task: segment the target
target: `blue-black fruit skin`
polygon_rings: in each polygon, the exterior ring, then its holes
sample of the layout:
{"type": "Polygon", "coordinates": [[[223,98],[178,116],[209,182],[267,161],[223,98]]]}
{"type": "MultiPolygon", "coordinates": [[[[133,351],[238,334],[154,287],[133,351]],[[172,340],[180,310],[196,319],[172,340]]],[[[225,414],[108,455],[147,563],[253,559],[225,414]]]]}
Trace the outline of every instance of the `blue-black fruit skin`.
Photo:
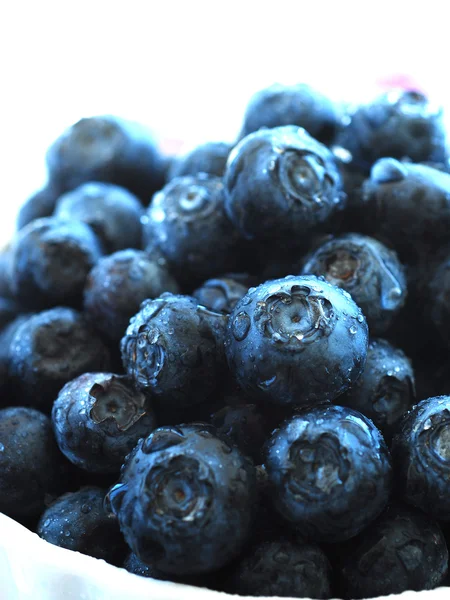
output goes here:
{"type": "Polygon", "coordinates": [[[442,109],[438,107],[433,108],[426,97],[419,92],[403,90],[392,90],[374,99],[369,103],[352,108],[345,125],[336,139],[337,145],[345,148],[352,154],[353,162],[361,171],[368,171],[373,163],[381,157],[407,158],[414,162],[445,162],[447,155],[447,138],[442,109]]]}
{"type": "Polygon", "coordinates": [[[58,199],[61,193],[59,187],[49,182],[46,186],[39,190],[29,197],[21,207],[18,214],[16,222],[17,229],[20,230],[31,222],[38,219],[51,216],[53,213],[58,199]]]}
{"type": "Polygon", "coordinates": [[[178,177],[182,177],[190,175],[196,175],[200,173],[221,177],[224,175],[227,159],[233,145],[223,142],[208,142],[195,148],[184,156],[174,158],[170,167],[169,172],[168,181],[178,177]]]}
{"type": "Polygon", "coordinates": [[[7,361],[11,385],[21,403],[49,411],[61,388],[69,381],[85,372],[110,371],[110,354],[108,349],[95,331],[89,324],[81,313],[71,308],[58,307],[26,317],[14,332],[10,342],[7,361]]]}
{"type": "Polygon", "coordinates": [[[393,504],[383,514],[362,533],[339,548],[338,571],[340,597],[348,599],[361,599],[396,594],[409,590],[421,591],[433,589],[443,584],[448,570],[448,551],[443,533],[437,522],[421,512],[410,507],[393,504]]]}
{"type": "Polygon", "coordinates": [[[446,522],[450,520],[450,496],[448,492],[448,479],[450,475],[450,445],[448,439],[448,432],[450,425],[450,396],[439,396],[420,401],[406,414],[392,443],[392,449],[398,492],[405,502],[422,510],[435,519],[446,522]]]}
{"type": "Polygon", "coordinates": [[[181,407],[200,403],[208,398],[218,385],[218,378],[225,366],[225,359],[223,349],[223,339],[228,316],[207,309],[201,306],[191,297],[165,293],[156,299],[143,302],[140,310],[131,320],[125,335],[120,342],[124,369],[138,388],[151,391],[158,402],[176,407],[181,407]]]}
{"type": "Polygon", "coordinates": [[[13,294],[18,301],[30,309],[43,309],[61,304],[77,306],[80,302],[87,275],[103,253],[100,242],[92,230],[85,223],[74,221],[62,221],[53,217],[49,217],[34,221],[19,231],[14,238],[11,251],[10,272],[13,294]]]}
{"type": "Polygon", "coordinates": [[[410,360],[402,350],[393,346],[386,339],[370,339],[368,348],[366,364],[363,373],[351,388],[339,398],[339,403],[359,411],[372,420],[389,443],[396,432],[403,416],[415,403],[416,396],[414,371],[410,360]]]}
{"type": "Polygon", "coordinates": [[[75,465],[90,472],[105,473],[118,473],[125,458],[135,446],[139,439],[147,436],[156,426],[155,417],[149,399],[142,392],[135,390],[125,377],[109,373],[85,373],[63,386],[52,408],[52,421],[56,439],[61,452],[75,465]]]}
{"type": "Polygon", "coordinates": [[[111,510],[117,515],[121,529],[130,548],[144,562],[162,571],[176,575],[184,575],[209,572],[219,569],[238,555],[249,537],[256,494],[255,472],[251,461],[216,435],[213,427],[206,424],[192,424],[157,429],[149,437],[140,441],[123,466],[119,484],[110,490],[108,500],[111,510]]]}
{"type": "Polygon", "coordinates": [[[59,451],[54,438],[50,420],[46,415],[32,408],[18,407],[0,409],[0,512],[16,519],[21,518],[38,516],[44,509],[47,497],[55,493],[61,493],[64,485],[64,459],[59,451]]]}
{"type": "Polygon", "coordinates": [[[304,405],[333,400],[351,386],[362,372],[366,358],[368,339],[368,329],[364,316],[348,293],[314,276],[289,276],[283,279],[273,280],[251,289],[237,305],[229,318],[225,341],[225,350],[231,371],[239,385],[256,398],[279,404],[304,405]]]}
{"type": "Polygon", "coordinates": [[[260,130],[245,137],[233,149],[230,154],[224,179],[227,213],[235,225],[247,239],[262,243],[268,240],[281,240],[286,244],[294,245],[304,236],[325,223],[337,212],[344,207],[345,201],[340,174],[334,157],[328,148],[310,136],[304,129],[294,126],[287,126],[260,130]]]}
{"type": "Polygon", "coordinates": [[[225,196],[222,178],[201,174],[172,179],[165,187],[154,195],[144,220],[146,251],[150,253],[157,249],[166,258],[177,279],[189,286],[197,285],[206,279],[225,271],[235,269],[239,264],[239,246],[240,236],[225,212],[225,196]]]}
{"type": "MultiPolygon", "coordinates": [[[[224,575],[219,571],[215,571],[211,573],[204,573],[196,575],[190,575],[178,576],[171,574],[165,573],[157,569],[152,565],[148,565],[142,561],[132,552],[129,552],[122,566],[129,572],[139,576],[164,581],[170,581],[175,583],[218,590],[224,575]]],[[[225,571],[229,570],[226,566],[225,571]]]]}
{"type": "Polygon", "coordinates": [[[246,295],[248,287],[230,278],[224,277],[207,280],[198,288],[192,293],[193,297],[202,305],[211,310],[227,314],[231,314],[238,301],[246,295]]]}
{"type": "Polygon", "coordinates": [[[0,296],[0,332],[19,315],[22,311],[22,307],[16,302],[12,299],[3,297],[0,296]]]}
{"type": "Polygon", "coordinates": [[[112,342],[119,342],[125,333],[131,319],[139,310],[141,304],[144,300],[155,298],[166,292],[179,293],[178,284],[168,271],[167,262],[161,258],[155,258],[143,251],[132,249],[126,249],[101,258],[93,268],[88,275],[84,291],[84,311],[96,328],[112,342]]]}
{"type": "Polygon", "coordinates": [[[332,598],[332,571],[331,566],[324,552],[314,544],[303,542],[297,542],[284,539],[262,543],[252,548],[238,563],[231,574],[227,583],[227,591],[240,596],[291,597],[323,599],[332,598]]]}
{"type": "Polygon", "coordinates": [[[317,542],[331,543],[347,540],[364,530],[384,509],[389,499],[392,485],[392,472],[390,454],[380,433],[371,421],[360,413],[349,408],[329,405],[303,411],[288,420],[276,430],[266,444],[265,463],[270,482],[273,486],[273,502],[281,516],[294,525],[302,536],[317,542]]]}
{"type": "Polygon", "coordinates": [[[400,162],[391,158],[385,158],[377,161],[372,167],[370,176],[363,185],[362,194],[365,220],[370,226],[372,233],[385,240],[396,250],[401,261],[406,264],[415,265],[427,258],[431,260],[448,241],[448,233],[450,226],[450,174],[425,165],[400,162]]]}
{"type": "Polygon", "coordinates": [[[256,404],[242,404],[244,405],[234,406],[227,405],[215,412],[211,416],[211,422],[213,426],[217,428],[218,433],[226,438],[232,445],[236,445],[244,455],[250,457],[257,465],[262,463],[262,448],[271,431],[270,423],[264,414],[256,404]]]}
{"type": "Polygon", "coordinates": [[[450,346],[450,308],[448,300],[450,293],[450,256],[447,256],[437,267],[428,282],[427,297],[427,304],[426,302],[428,316],[434,330],[439,336],[446,346],[450,346]]]}
{"type": "Polygon", "coordinates": [[[142,227],[141,220],[144,210],[142,205],[138,198],[126,189],[116,185],[99,182],[88,182],[60,196],[57,202],[54,214],[58,219],[73,221],[81,221],[90,226],[101,241],[106,253],[110,253],[127,248],[140,248],[142,243],[142,227]]]}
{"type": "Polygon", "coordinates": [[[366,318],[371,335],[380,335],[385,333],[405,303],[407,295],[407,287],[405,270],[395,253],[376,239],[355,233],[348,233],[326,240],[306,257],[301,271],[303,275],[311,274],[324,277],[328,282],[346,290],[361,309],[366,318]]]}
{"type": "Polygon", "coordinates": [[[43,513],[39,521],[36,532],[41,538],[54,545],[104,560],[112,564],[120,565],[127,551],[127,547],[116,520],[104,510],[103,502],[106,491],[96,486],[86,486],[77,491],[66,493],[55,500],[43,513]]]}
{"type": "Polygon", "coordinates": [[[247,107],[242,128],[242,137],[263,128],[272,128],[280,126],[296,125],[303,128],[312,136],[324,144],[332,143],[339,127],[339,114],[333,102],[322,94],[305,84],[285,85],[275,84],[254,94],[247,107]]]}
{"type": "Polygon", "coordinates": [[[65,130],[50,147],[47,152],[46,159],[50,179],[64,191],[71,190],[86,182],[95,181],[110,183],[123,187],[138,196],[145,205],[150,201],[152,194],[164,185],[164,163],[155,144],[152,134],[142,125],[116,116],[103,115],[82,119],[65,130]]]}
{"type": "Polygon", "coordinates": [[[12,289],[11,275],[10,271],[11,251],[11,244],[6,245],[0,251],[0,296],[13,299],[14,295],[12,289]]]}

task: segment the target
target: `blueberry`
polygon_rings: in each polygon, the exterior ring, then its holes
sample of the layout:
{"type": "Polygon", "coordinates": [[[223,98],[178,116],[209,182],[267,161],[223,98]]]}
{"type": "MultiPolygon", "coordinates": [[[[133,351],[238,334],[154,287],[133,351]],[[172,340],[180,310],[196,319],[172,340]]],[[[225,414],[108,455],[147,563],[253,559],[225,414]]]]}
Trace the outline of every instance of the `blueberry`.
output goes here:
{"type": "Polygon", "coordinates": [[[174,179],[154,196],[148,210],[144,225],[146,229],[147,251],[152,252],[156,247],[169,262],[176,277],[190,287],[220,272],[233,269],[238,263],[238,253],[237,246],[239,239],[237,232],[225,213],[224,200],[224,188],[221,178],[201,174],[174,179]]]}
{"type": "Polygon", "coordinates": [[[52,408],[52,420],[58,446],[65,456],[75,465],[90,472],[109,473],[118,472],[126,457],[141,438],[146,436],[156,427],[155,418],[149,399],[141,392],[135,390],[125,378],[109,373],[85,373],[63,386],[52,408]]]}
{"type": "Polygon", "coordinates": [[[224,179],[226,194],[226,209],[235,226],[249,239],[263,240],[274,239],[293,244],[300,238],[328,220],[335,212],[343,207],[344,197],[341,190],[341,178],[332,153],[303,129],[293,126],[286,126],[272,129],[261,130],[246,137],[234,148],[230,154],[224,179]]]}
{"type": "Polygon", "coordinates": [[[37,533],[41,538],[54,545],[94,557],[118,565],[122,563],[127,548],[117,522],[111,515],[105,512],[103,505],[105,493],[101,488],[93,486],[84,487],[78,491],[66,493],[55,500],[43,513],[37,527],[37,533]]]}
{"type": "Polygon", "coordinates": [[[314,276],[289,276],[283,279],[270,281],[250,289],[247,295],[238,303],[230,316],[226,335],[225,348],[230,368],[237,381],[244,389],[257,397],[281,404],[307,404],[333,400],[355,382],[363,370],[366,357],[368,338],[367,325],[361,311],[346,292],[314,276]]]}
{"type": "Polygon", "coordinates": [[[400,593],[407,590],[419,591],[433,589],[442,584],[447,573],[448,559],[448,551],[443,534],[438,524],[419,511],[401,506],[392,506],[360,535],[351,540],[340,549],[340,582],[341,592],[344,598],[368,598],[400,593]]]}
{"type": "Polygon", "coordinates": [[[18,301],[33,309],[47,308],[61,303],[76,306],[80,303],[87,274],[102,254],[101,246],[96,236],[88,226],[80,222],[69,222],[50,217],[34,221],[17,233],[13,242],[10,269],[13,293],[18,301]]]}
{"type": "Polygon", "coordinates": [[[435,330],[446,346],[450,346],[450,306],[448,301],[450,296],[450,256],[447,256],[434,271],[428,281],[428,296],[425,304],[429,318],[435,330]]]}
{"type": "Polygon", "coordinates": [[[241,596],[290,597],[327,599],[332,597],[331,587],[332,577],[332,572],[330,564],[324,552],[317,546],[313,544],[299,541],[292,541],[284,540],[262,543],[252,548],[235,566],[228,582],[227,591],[241,596]]]}
{"type": "Polygon", "coordinates": [[[401,350],[391,345],[388,341],[381,339],[372,339],[369,344],[366,363],[362,375],[346,394],[339,399],[340,403],[359,411],[372,420],[382,433],[386,440],[390,441],[397,430],[402,417],[411,407],[415,402],[415,378],[411,362],[401,350]]]}
{"type": "Polygon", "coordinates": [[[232,444],[239,448],[244,455],[252,458],[256,464],[261,464],[262,460],[262,448],[264,443],[269,435],[271,430],[270,425],[263,412],[254,404],[243,404],[245,405],[233,406],[228,405],[213,413],[211,417],[211,422],[221,436],[226,438],[232,444]]]}
{"type": "Polygon", "coordinates": [[[248,287],[232,279],[223,277],[208,280],[203,283],[201,287],[194,291],[192,295],[202,305],[211,310],[228,314],[232,312],[239,300],[247,294],[248,287]]]}
{"type": "MultiPolygon", "coordinates": [[[[10,347],[11,343],[14,338],[17,331],[22,325],[32,315],[28,314],[18,314],[11,322],[4,326],[4,328],[0,330],[0,364],[5,370],[5,374],[9,371],[8,367],[10,347]]],[[[13,402],[2,402],[4,405],[9,406],[13,402]]]]}
{"type": "Polygon", "coordinates": [[[106,252],[110,253],[127,248],[140,248],[142,241],[142,232],[141,217],[143,213],[143,207],[138,198],[127,190],[116,185],[96,182],[90,182],[81,185],[75,189],[62,195],[58,200],[54,214],[59,219],[71,221],[82,221],[91,227],[101,241],[106,252]]]}
{"type": "Polygon", "coordinates": [[[212,393],[218,384],[217,378],[224,365],[223,346],[223,337],[227,317],[200,306],[190,297],[166,293],[156,299],[145,301],[140,310],[132,319],[121,344],[122,357],[125,370],[139,388],[151,390],[162,403],[182,407],[202,402],[212,393]]]}
{"type": "Polygon", "coordinates": [[[391,159],[381,159],[372,168],[370,179],[366,180],[363,189],[363,199],[366,206],[366,216],[371,222],[373,231],[390,242],[404,262],[414,264],[425,257],[432,257],[448,240],[448,231],[450,227],[450,178],[449,174],[427,166],[407,163],[403,164],[391,159]]]}
{"type": "Polygon", "coordinates": [[[34,315],[26,319],[16,330],[9,346],[8,366],[13,387],[22,403],[45,409],[50,408],[58,393],[64,384],[87,371],[108,371],[110,367],[109,351],[81,314],[72,309],[57,307],[34,315]]]}
{"type": "Polygon", "coordinates": [[[53,494],[61,493],[61,487],[64,483],[65,466],[63,457],[60,453],[54,439],[50,419],[40,412],[32,408],[16,407],[0,409],[0,511],[11,517],[16,518],[38,516],[44,508],[46,500],[53,494]]]}
{"type": "Polygon", "coordinates": [[[169,272],[165,261],[161,258],[155,258],[142,251],[130,249],[117,252],[106,257],[101,258],[88,275],[84,291],[84,310],[97,329],[113,342],[118,342],[124,334],[131,318],[139,311],[140,304],[145,300],[155,298],[165,292],[178,293],[178,285],[169,272]]]}
{"type": "Polygon", "coordinates": [[[176,583],[212,589],[218,589],[217,584],[222,579],[220,571],[215,571],[212,573],[204,573],[196,575],[192,575],[176,576],[172,574],[165,573],[157,569],[152,565],[148,565],[142,561],[132,552],[130,552],[123,563],[123,567],[129,572],[143,577],[166,581],[171,581],[176,583]]]}
{"type": "Polygon", "coordinates": [[[334,138],[338,128],[338,114],[336,108],[330,99],[305,84],[285,85],[275,84],[254,94],[249,103],[245,113],[242,133],[243,137],[264,127],[271,128],[280,126],[295,125],[302,127],[312,136],[324,144],[330,144],[334,138]]]}
{"type": "Polygon", "coordinates": [[[58,199],[61,193],[60,189],[54,183],[49,183],[30,197],[29,197],[20,209],[17,218],[17,229],[20,230],[34,220],[51,216],[53,213],[58,199]]]}
{"type": "Polygon", "coordinates": [[[438,520],[450,521],[450,497],[448,491],[448,481],[450,469],[450,396],[440,396],[422,400],[404,417],[398,432],[393,441],[392,450],[396,476],[399,493],[405,502],[422,510],[438,520]]]}
{"type": "Polygon", "coordinates": [[[201,173],[222,177],[224,173],[228,156],[232,148],[230,144],[219,142],[208,142],[195,148],[185,155],[174,159],[169,171],[169,179],[190,175],[197,175],[201,173]]]}
{"type": "Polygon", "coordinates": [[[391,490],[392,472],[389,453],[380,433],[371,421],[360,413],[349,408],[338,406],[323,406],[301,412],[280,426],[267,443],[265,463],[270,481],[274,487],[274,503],[281,516],[296,527],[301,535],[316,541],[329,543],[347,540],[361,532],[380,514],[387,504],[391,490]]]}
{"type": "Polygon", "coordinates": [[[215,435],[212,426],[199,424],[157,429],[138,445],[123,467],[120,482],[110,490],[108,500],[112,511],[117,515],[121,529],[128,544],[139,559],[161,571],[178,575],[201,573],[217,570],[237,556],[249,536],[255,499],[255,473],[250,461],[215,435]]]}
{"type": "Polygon", "coordinates": [[[140,560],[132,551],[127,556],[123,564],[123,568],[124,568],[129,572],[143,577],[156,579],[159,580],[170,580],[170,576],[161,572],[152,565],[148,565],[140,560]]]}
{"type": "Polygon", "coordinates": [[[446,132],[442,117],[442,109],[433,106],[423,94],[413,91],[391,90],[367,104],[354,107],[347,118],[348,122],[337,139],[337,144],[344,147],[352,154],[354,163],[362,170],[368,170],[373,162],[382,157],[407,158],[414,162],[444,162],[446,158],[446,132]]]}
{"type": "Polygon", "coordinates": [[[13,298],[14,296],[11,287],[10,267],[11,259],[11,246],[9,245],[0,249],[0,296],[7,298],[13,298]]]}
{"type": "Polygon", "coordinates": [[[346,290],[364,313],[371,334],[376,335],[384,333],[405,303],[407,292],[405,272],[395,253],[375,239],[355,233],[350,233],[328,239],[305,258],[302,273],[322,276],[330,283],[346,290]]]}
{"type": "Polygon", "coordinates": [[[0,296],[0,332],[21,313],[21,308],[19,304],[12,299],[3,297],[0,296]]]}
{"type": "Polygon", "coordinates": [[[64,191],[71,190],[86,182],[95,181],[115,184],[126,188],[141,199],[144,203],[148,203],[153,193],[164,184],[164,164],[151,134],[143,125],[110,115],[105,115],[81,119],[65,131],[49,148],[46,158],[50,179],[64,191]]]}

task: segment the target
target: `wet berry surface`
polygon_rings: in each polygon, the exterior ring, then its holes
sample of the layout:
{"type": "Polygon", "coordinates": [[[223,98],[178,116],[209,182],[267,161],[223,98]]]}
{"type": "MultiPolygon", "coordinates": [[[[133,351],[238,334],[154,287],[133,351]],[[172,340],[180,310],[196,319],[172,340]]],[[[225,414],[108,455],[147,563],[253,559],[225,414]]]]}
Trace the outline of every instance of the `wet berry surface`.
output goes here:
{"type": "Polygon", "coordinates": [[[447,584],[450,509],[450,243],[450,172],[442,113],[419,90],[392,90],[362,105],[340,105],[304,84],[276,85],[255,93],[244,111],[240,134],[233,143],[210,141],[177,158],[164,156],[149,131],[137,123],[107,115],[84,118],[60,134],[47,151],[48,182],[20,207],[15,235],[0,256],[0,511],[56,546],[96,557],[142,577],[214,589],[240,595],[352,599],[431,589],[447,584]]]}

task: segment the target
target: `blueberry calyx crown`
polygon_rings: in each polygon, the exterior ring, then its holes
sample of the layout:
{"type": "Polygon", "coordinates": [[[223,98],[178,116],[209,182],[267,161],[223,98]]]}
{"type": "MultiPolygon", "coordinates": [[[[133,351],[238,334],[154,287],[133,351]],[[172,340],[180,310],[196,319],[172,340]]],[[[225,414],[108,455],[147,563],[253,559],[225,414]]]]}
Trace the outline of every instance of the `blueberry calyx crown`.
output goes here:
{"type": "MultiPolygon", "coordinates": [[[[258,301],[253,318],[256,326],[263,334],[279,346],[291,350],[301,351],[307,345],[314,342],[317,338],[330,335],[335,323],[335,315],[331,302],[320,293],[320,289],[305,285],[292,285],[290,290],[278,290],[268,294],[264,300],[258,301]]],[[[246,336],[250,328],[250,316],[243,310],[236,315],[232,324],[232,333],[237,341],[242,341],[246,336]]]]}
{"type": "Polygon", "coordinates": [[[324,202],[329,203],[333,202],[333,189],[336,184],[328,173],[324,162],[319,155],[309,152],[301,152],[295,149],[275,149],[279,156],[270,165],[270,169],[279,180],[287,196],[303,205],[310,207],[315,206],[319,207],[324,202]]]}
{"type": "Polygon", "coordinates": [[[90,416],[95,423],[99,424],[112,419],[116,424],[118,431],[125,431],[132,427],[140,418],[146,414],[145,397],[143,394],[137,394],[127,389],[113,376],[109,381],[102,382],[103,384],[95,383],[89,391],[89,395],[93,397],[95,401],[90,411],[90,416]]]}

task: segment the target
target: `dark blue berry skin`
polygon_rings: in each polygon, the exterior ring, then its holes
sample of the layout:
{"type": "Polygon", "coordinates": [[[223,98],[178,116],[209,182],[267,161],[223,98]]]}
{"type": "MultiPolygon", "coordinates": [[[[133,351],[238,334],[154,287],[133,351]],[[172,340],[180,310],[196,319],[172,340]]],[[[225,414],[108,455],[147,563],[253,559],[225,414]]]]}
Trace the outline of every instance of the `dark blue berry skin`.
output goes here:
{"type": "Polygon", "coordinates": [[[82,119],[67,129],[49,148],[46,158],[50,179],[64,191],[71,190],[86,182],[95,181],[110,183],[124,187],[137,196],[146,204],[150,201],[152,194],[164,185],[164,164],[150,132],[140,124],[110,115],[104,115],[82,119]]]}
{"type": "MultiPolygon", "coordinates": [[[[196,575],[192,575],[176,576],[172,574],[165,573],[157,569],[152,565],[148,565],[142,561],[132,552],[130,552],[123,563],[123,567],[129,572],[139,576],[164,581],[170,581],[181,584],[218,590],[224,574],[219,571],[215,571],[211,573],[204,573],[196,575]]],[[[224,571],[228,570],[227,566],[224,571]]]]}
{"type": "Polygon", "coordinates": [[[281,516],[296,527],[300,535],[315,541],[330,543],[347,540],[364,530],[384,509],[389,499],[392,481],[392,473],[390,456],[381,434],[371,421],[357,411],[341,406],[322,406],[300,412],[278,428],[267,443],[265,464],[273,490],[273,501],[281,516]]]}
{"type": "Polygon", "coordinates": [[[347,393],[343,394],[339,399],[339,403],[359,411],[372,420],[384,436],[385,440],[390,442],[397,430],[402,417],[412,406],[415,402],[415,377],[411,362],[403,351],[391,345],[388,341],[381,339],[372,339],[369,343],[365,367],[363,373],[347,393]]]}
{"type": "Polygon", "coordinates": [[[17,329],[9,345],[8,366],[12,388],[21,402],[44,410],[50,409],[60,390],[67,382],[86,372],[110,370],[110,357],[108,349],[82,315],[73,309],[57,307],[34,315],[26,319],[17,329]]]}
{"type": "MultiPolygon", "coordinates": [[[[9,380],[9,370],[8,366],[10,347],[12,341],[18,329],[31,315],[25,314],[20,314],[8,324],[0,330],[0,363],[2,371],[7,380],[9,380]]],[[[8,394],[4,394],[0,401],[1,405],[5,407],[15,404],[15,398],[12,397],[8,389],[8,394]]]]}
{"type": "Polygon", "coordinates": [[[127,551],[127,547],[121,533],[116,519],[105,511],[103,505],[105,490],[95,486],[86,486],[75,492],[66,493],[55,500],[43,513],[38,524],[36,532],[41,538],[54,545],[104,560],[112,564],[120,565],[127,551]]]}
{"type": "Polygon", "coordinates": [[[226,197],[226,209],[231,220],[246,238],[259,240],[276,239],[294,245],[301,237],[327,222],[344,205],[344,196],[341,190],[341,178],[333,155],[327,148],[309,135],[305,130],[295,126],[286,126],[272,129],[263,129],[244,138],[230,153],[224,178],[226,197]]]}
{"type": "Polygon", "coordinates": [[[28,198],[19,211],[17,218],[17,229],[20,230],[31,222],[38,219],[51,216],[53,213],[58,199],[61,193],[60,189],[55,185],[49,182],[47,185],[28,198]]]}
{"type": "Polygon", "coordinates": [[[426,303],[429,320],[432,324],[433,328],[446,346],[450,346],[450,305],[449,301],[450,293],[450,256],[447,256],[437,267],[428,282],[427,299],[426,303]]]}
{"type": "Polygon", "coordinates": [[[395,252],[373,238],[355,233],[348,233],[325,240],[305,258],[301,274],[311,274],[324,277],[328,282],[346,290],[361,309],[366,318],[371,335],[379,335],[385,332],[404,304],[407,296],[407,289],[405,272],[395,252]]]}
{"type": "Polygon", "coordinates": [[[450,521],[450,496],[448,492],[448,480],[450,476],[450,444],[449,440],[450,422],[450,396],[440,396],[421,400],[404,418],[397,434],[393,440],[392,451],[399,494],[405,502],[422,510],[438,520],[445,521],[450,521]]]}
{"type": "Polygon", "coordinates": [[[0,297],[10,298],[14,297],[11,287],[10,267],[11,257],[11,246],[10,244],[0,250],[0,297]]]}
{"type": "Polygon", "coordinates": [[[140,311],[131,319],[130,324],[121,342],[122,359],[125,370],[138,388],[151,391],[160,403],[177,407],[189,406],[206,400],[218,385],[218,376],[224,367],[223,338],[227,317],[198,305],[191,297],[166,293],[154,300],[149,300],[142,303],[140,311]]]}
{"type": "Polygon", "coordinates": [[[280,404],[304,405],[333,400],[353,384],[362,372],[365,363],[368,341],[368,328],[361,311],[346,292],[314,276],[289,276],[285,278],[267,282],[249,290],[248,294],[237,304],[229,319],[225,343],[226,354],[231,371],[241,387],[258,398],[280,404]]]}
{"type": "Polygon", "coordinates": [[[73,464],[89,472],[108,473],[118,473],[125,458],[135,446],[140,438],[148,436],[156,426],[155,417],[149,399],[141,392],[134,389],[125,377],[107,373],[84,373],[64,386],[55,401],[52,411],[52,419],[56,440],[61,451],[73,464]]]}
{"type": "Polygon", "coordinates": [[[65,461],[58,449],[53,434],[50,419],[40,412],[32,408],[16,407],[0,409],[0,511],[13,518],[21,518],[38,516],[44,509],[47,498],[64,490],[65,461]]]}
{"type": "Polygon", "coordinates": [[[258,92],[252,97],[246,109],[242,131],[242,137],[263,128],[272,128],[281,126],[296,125],[303,128],[312,136],[321,142],[328,145],[333,141],[339,125],[338,113],[332,101],[306,84],[285,85],[275,84],[258,92]]]}
{"type": "Polygon", "coordinates": [[[166,581],[170,580],[170,576],[160,571],[153,566],[148,565],[140,560],[132,551],[127,556],[123,564],[123,568],[124,568],[129,572],[143,577],[166,581]]]}
{"type": "Polygon", "coordinates": [[[227,159],[232,147],[231,145],[223,142],[208,142],[197,147],[185,155],[174,159],[169,171],[169,180],[190,175],[197,175],[200,173],[204,173],[215,176],[220,177],[224,175],[227,159]]]}
{"type": "Polygon", "coordinates": [[[97,237],[87,225],[81,222],[62,221],[53,217],[48,217],[34,221],[17,233],[13,242],[10,269],[12,288],[15,298],[24,305],[32,309],[39,309],[51,307],[60,304],[77,306],[81,300],[87,274],[102,255],[101,245],[97,237]]]}
{"type": "Polygon", "coordinates": [[[339,553],[340,559],[339,586],[340,597],[351,599],[368,598],[400,593],[407,590],[423,591],[433,589],[443,584],[448,569],[448,552],[444,536],[437,522],[420,512],[409,507],[393,505],[362,533],[341,547],[339,553]]]}
{"type": "Polygon", "coordinates": [[[248,287],[232,279],[222,277],[220,278],[210,279],[204,282],[201,287],[194,291],[192,295],[200,304],[213,311],[229,314],[233,311],[238,301],[242,299],[248,291],[248,287]]]}
{"type": "Polygon", "coordinates": [[[16,302],[10,298],[0,297],[0,331],[2,330],[19,315],[22,311],[20,305],[16,302]]]}
{"type": "Polygon", "coordinates": [[[188,176],[172,180],[159,192],[155,194],[148,209],[144,224],[147,243],[146,250],[151,253],[156,249],[167,259],[177,279],[189,286],[195,285],[219,273],[236,268],[239,263],[238,233],[225,212],[225,197],[222,179],[202,173],[195,176],[188,176]]]}
{"type": "Polygon", "coordinates": [[[377,236],[386,240],[397,251],[402,262],[409,264],[416,264],[425,257],[433,257],[448,241],[448,232],[450,228],[450,174],[424,165],[405,163],[401,163],[393,159],[387,158],[377,161],[372,167],[370,177],[363,185],[363,198],[366,220],[370,223],[372,230],[377,236]]]}
{"type": "Polygon", "coordinates": [[[237,563],[232,572],[227,583],[227,591],[240,596],[289,597],[324,599],[332,597],[331,581],[333,576],[331,566],[324,552],[317,546],[312,543],[283,540],[262,543],[254,547],[237,563]]]}
{"type": "Polygon", "coordinates": [[[414,162],[446,162],[446,131],[442,117],[442,109],[431,106],[427,98],[420,93],[414,91],[392,90],[374,99],[368,104],[355,107],[347,117],[347,122],[337,139],[337,144],[347,149],[352,155],[354,164],[361,170],[367,172],[375,161],[382,157],[407,158],[414,162]]]}
{"type": "Polygon", "coordinates": [[[269,421],[257,405],[253,404],[243,404],[245,405],[233,406],[228,405],[213,413],[211,417],[211,422],[221,436],[226,438],[232,444],[239,448],[242,454],[251,458],[257,464],[261,464],[262,460],[262,448],[272,429],[269,421]]]}
{"type": "Polygon", "coordinates": [[[138,198],[124,188],[111,184],[96,182],[88,182],[62,195],[58,200],[54,214],[59,219],[73,221],[82,221],[91,227],[101,241],[106,253],[110,253],[127,248],[140,248],[142,243],[142,232],[141,217],[143,213],[143,207],[138,198]]]}
{"type": "Polygon", "coordinates": [[[144,562],[164,572],[180,575],[204,573],[219,569],[238,555],[250,534],[253,507],[256,497],[255,473],[251,462],[214,434],[215,429],[204,423],[155,430],[146,440],[141,440],[123,467],[119,484],[110,491],[108,499],[113,512],[117,515],[121,529],[132,551],[144,562]]]}
{"type": "Polygon", "coordinates": [[[141,303],[145,300],[155,298],[166,292],[178,293],[179,289],[176,282],[168,270],[166,261],[161,258],[155,258],[142,251],[133,249],[126,249],[100,259],[88,275],[84,291],[84,311],[98,330],[113,342],[119,342],[125,333],[131,319],[139,310],[141,303]]]}

